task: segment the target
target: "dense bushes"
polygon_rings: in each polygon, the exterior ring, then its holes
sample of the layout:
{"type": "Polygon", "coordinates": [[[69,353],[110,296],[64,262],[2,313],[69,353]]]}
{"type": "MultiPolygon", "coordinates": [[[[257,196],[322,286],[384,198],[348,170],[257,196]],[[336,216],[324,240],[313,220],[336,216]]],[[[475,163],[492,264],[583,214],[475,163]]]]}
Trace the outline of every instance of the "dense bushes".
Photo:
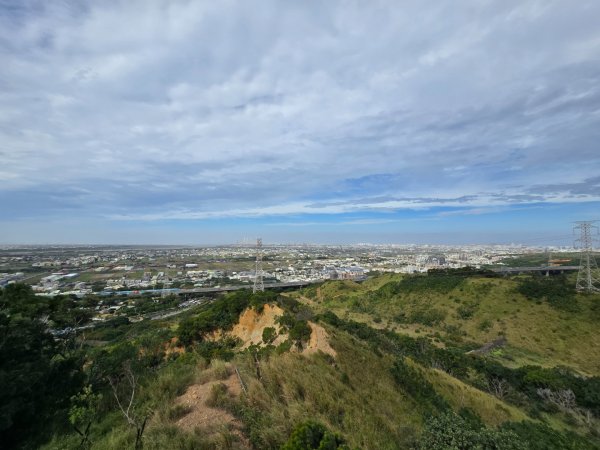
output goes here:
{"type": "Polygon", "coordinates": [[[450,407],[445,400],[436,392],[432,384],[427,381],[419,369],[414,368],[407,364],[404,358],[399,358],[394,364],[391,370],[392,375],[394,379],[403,389],[407,393],[420,404],[431,411],[442,411],[446,410],[450,407]]]}
{"type": "Polygon", "coordinates": [[[469,277],[497,278],[501,277],[501,275],[491,270],[467,266],[462,268],[450,269],[432,269],[428,270],[428,275],[433,276],[438,276],[442,277],[451,276],[458,276],[466,278],[469,277]]]}
{"type": "Polygon", "coordinates": [[[517,435],[519,439],[526,443],[529,450],[596,450],[600,447],[573,432],[568,432],[562,433],[544,424],[529,422],[509,423],[502,424],[501,430],[509,431],[517,435]]]}
{"type": "Polygon", "coordinates": [[[436,291],[442,293],[447,293],[463,283],[465,278],[459,275],[447,275],[441,276],[437,274],[431,274],[427,275],[418,275],[406,276],[399,281],[391,281],[385,284],[374,292],[375,297],[381,299],[388,299],[400,294],[417,293],[431,291],[436,291]]]}
{"type": "Polygon", "coordinates": [[[432,326],[438,324],[444,320],[446,316],[445,312],[441,310],[427,306],[423,306],[412,311],[407,314],[402,312],[394,317],[394,320],[399,323],[417,323],[428,326],[432,326]]]}
{"type": "Polygon", "coordinates": [[[500,276],[494,272],[483,269],[476,269],[468,267],[457,269],[449,269],[429,270],[427,275],[411,275],[405,276],[399,281],[391,281],[385,284],[371,294],[376,299],[389,299],[400,294],[421,293],[431,291],[435,291],[439,293],[448,293],[454,289],[462,285],[467,278],[472,277],[477,277],[494,278],[500,276]]]}
{"type": "Polygon", "coordinates": [[[518,292],[531,300],[541,301],[546,300],[552,306],[559,309],[570,310],[576,310],[577,306],[574,287],[567,281],[566,277],[562,276],[545,277],[539,276],[533,276],[520,280],[517,288],[518,292]]]}
{"type": "Polygon", "coordinates": [[[268,344],[266,345],[270,344],[276,339],[277,335],[275,328],[271,327],[265,327],[263,330],[262,335],[262,339],[263,343],[268,344]]]}
{"type": "Polygon", "coordinates": [[[538,394],[538,389],[549,389],[554,392],[569,390],[573,392],[577,406],[591,411],[596,417],[600,417],[600,377],[584,378],[564,368],[544,368],[537,366],[526,366],[518,368],[509,368],[489,359],[466,355],[463,348],[437,348],[426,338],[414,338],[385,330],[376,330],[363,323],[343,320],[331,312],[325,312],[320,319],[349,333],[367,342],[375,349],[399,356],[408,356],[423,365],[440,369],[469,383],[473,383],[468,373],[473,370],[489,382],[493,380],[504,380],[515,392],[520,393],[520,397],[513,399],[509,397],[505,400],[520,401],[525,395],[531,407],[539,408],[544,406],[544,399],[538,394]]]}
{"type": "Polygon", "coordinates": [[[298,320],[294,324],[289,330],[289,338],[293,341],[297,343],[301,343],[306,342],[310,339],[311,333],[312,331],[307,321],[298,320]]]}
{"type": "Polygon", "coordinates": [[[467,305],[462,305],[457,308],[457,315],[459,319],[466,320],[472,318],[477,309],[477,305],[475,304],[465,304],[467,305]]]}
{"type": "Polygon", "coordinates": [[[523,442],[515,433],[509,430],[495,430],[477,426],[473,421],[468,421],[456,414],[450,412],[436,416],[432,416],[426,421],[425,429],[421,438],[419,448],[426,450],[446,450],[450,449],[463,450],[477,449],[486,450],[527,450],[527,446],[523,442]]]}
{"type": "Polygon", "coordinates": [[[88,309],[81,308],[81,302],[69,296],[63,295],[47,298],[36,296],[29,286],[17,283],[9,285],[5,288],[0,296],[0,309],[29,318],[43,318],[48,324],[50,328],[61,328],[79,326],[87,323],[91,320],[92,314],[88,309]]]}
{"type": "MultiPolygon", "coordinates": [[[[408,336],[398,334],[384,330],[376,330],[363,323],[343,320],[339,318],[331,311],[327,311],[318,317],[319,319],[345,331],[361,339],[366,341],[374,348],[396,354],[411,355],[418,351],[417,346],[417,340],[408,336]]],[[[425,339],[421,341],[425,344],[425,339]]]]}
{"type": "Polygon", "coordinates": [[[419,448],[425,450],[454,449],[511,450],[592,450],[600,448],[589,440],[573,432],[560,432],[544,424],[529,421],[523,422],[508,422],[504,424],[497,430],[486,428],[478,417],[472,411],[463,409],[457,414],[449,411],[439,415],[429,417],[426,421],[424,430],[419,443],[419,448]]]}
{"type": "Polygon", "coordinates": [[[343,330],[367,342],[375,349],[399,356],[408,356],[428,366],[434,366],[456,376],[464,376],[469,367],[469,357],[465,355],[463,350],[458,348],[444,349],[436,347],[426,338],[415,338],[385,330],[374,329],[366,324],[353,321],[342,320],[329,310],[318,317],[323,321],[343,330]]]}
{"type": "Polygon", "coordinates": [[[289,341],[294,344],[299,348],[303,347],[303,343],[309,340],[312,331],[306,319],[302,319],[302,314],[296,313],[294,314],[287,311],[277,319],[281,327],[283,332],[287,332],[289,336],[289,341]]]}
{"type": "Polygon", "coordinates": [[[83,385],[82,360],[74,349],[68,347],[64,341],[57,341],[47,331],[47,317],[63,309],[54,301],[54,311],[46,300],[35,296],[28,286],[14,284],[0,290],[0,441],[3,447],[24,447],[24,441],[42,437],[55,426],[65,426],[70,397],[76,393],[83,385]]]}
{"type": "Polygon", "coordinates": [[[322,424],[312,421],[308,421],[297,426],[291,434],[287,442],[282,446],[282,450],[311,450],[315,449],[322,450],[343,450],[348,448],[341,437],[327,430],[322,424]]]}
{"type": "Polygon", "coordinates": [[[226,338],[215,341],[201,341],[195,348],[196,352],[207,360],[218,359],[228,361],[232,359],[234,355],[234,349],[239,343],[237,339],[233,338],[226,338]]]}
{"type": "Polygon", "coordinates": [[[444,276],[432,275],[428,275],[426,276],[411,276],[403,278],[399,287],[400,291],[409,293],[412,292],[421,292],[429,290],[445,293],[449,292],[464,282],[464,277],[453,275],[444,276]]]}
{"type": "Polygon", "coordinates": [[[248,307],[254,307],[260,310],[264,304],[277,301],[277,294],[273,292],[263,292],[251,293],[248,291],[242,290],[229,294],[217,299],[210,304],[201,312],[195,316],[183,320],[179,325],[178,334],[179,341],[184,345],[188,345],[195,341],[201,341],[204,334],[218,329],[227,330],[231,328],[237,321],[241,313],[248,307]]]}
{"type": "Polygon", "coordinates": [[[503,380],[516,390],[527,396],[532,405],[541,405],[544,400],[538,393],[538,389],[548,389],[554,392],[569,390],[573,391],[575,404],[579,407],[590,410],[596,417],[600,417],[600,377],[584,378],[567,369],[558,367],[554,368],[545,368],[537,366],[526,366],[512,369],[486,359],[472,358],[469,365],[490,380],[494,379],[503,380]]]}

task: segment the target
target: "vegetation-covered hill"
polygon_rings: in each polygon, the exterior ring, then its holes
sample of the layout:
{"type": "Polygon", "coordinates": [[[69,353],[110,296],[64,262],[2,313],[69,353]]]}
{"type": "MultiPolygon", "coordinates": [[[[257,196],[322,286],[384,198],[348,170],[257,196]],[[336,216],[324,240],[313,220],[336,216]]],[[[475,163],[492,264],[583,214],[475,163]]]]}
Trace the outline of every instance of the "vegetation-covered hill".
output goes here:
{"type": "Polygon", "coordinates": [[[600,331],[600,297],[575,294],[570,278],[496,277],[484,272],[456,271],[414,276],[381,275],[360,284],[349,282],[329,282],[294,292],[252,294],[247,290],[228,294],[175,318],[133,323],[118,320],[75,335],[53,338],[46,332],[53,316],[68,318],[77,309],[67,305],[52,311],[26,288],[10,286],[1,293],[2,357],[0,368],[3,379],[14,381],[0,386],[0,436],[9,448],[178,449],[247,448],[264,449],[354,448],[375,449],[600,449],[600,331]],[[41,380],[68,366],[56,389],[47,389],[41,380]]]}
{"type": "Polygon", "coordinates": [[[371,279],[362,284],[350,282],[332,282],[302,290],[301,296],[317,311],[332,311],[340,316],[367,323],[378,328],[386,328],[415,337],[426,336],[442,344],[448,342],[455,345],[479,346],[503,337],[507,342],[490,354],[504,364],[513,367],[528,364],[536,364],[546,367],[565,365],[587,375],[600,374],[600,295],[575,294],[573,280],[562,277],[543,277],[521,276],[512,278],[439,274],[409,276],[385,275],[371,279]]]}

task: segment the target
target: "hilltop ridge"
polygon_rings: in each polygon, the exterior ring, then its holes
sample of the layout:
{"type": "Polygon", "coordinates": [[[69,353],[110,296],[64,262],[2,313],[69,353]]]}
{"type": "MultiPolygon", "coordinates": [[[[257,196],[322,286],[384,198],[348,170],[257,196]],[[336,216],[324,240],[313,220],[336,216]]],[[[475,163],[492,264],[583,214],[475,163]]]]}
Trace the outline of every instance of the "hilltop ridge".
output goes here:
{"type": "MultiPolygon", "coordinates": [[[[139,383],[132,405],[134,417],[147,423],[141,437],[145,448],[235,448],[240,449],[317,448],[289,446],[310,436],[319,436],[318,442],[333,442],[334,448],[446,449],[442,443],[462,439],[467,448],[493,448],[503,450],[599,449],[600,400],[599,337],[598,329],[600,296],[577,294],[569,277],[502,276],[461,270],[423,275],[375,275],[363,283],[332,281],[294,291],[253,293],[244,290],[222,295],[177,316],[97,328],[80,337],[80,347],[88,360],[81,372],[89,382],[88,397],[98,398],[94,407],[76,400],[94,415],[88,433],[95,449],[123,448],[136,443],[135,429],[124,419],[113,398],[128,393],[128,378],[139,383]]],[[[55,435],[42,449],[75,447],[81,436],[69,429],[55,435]]]]}

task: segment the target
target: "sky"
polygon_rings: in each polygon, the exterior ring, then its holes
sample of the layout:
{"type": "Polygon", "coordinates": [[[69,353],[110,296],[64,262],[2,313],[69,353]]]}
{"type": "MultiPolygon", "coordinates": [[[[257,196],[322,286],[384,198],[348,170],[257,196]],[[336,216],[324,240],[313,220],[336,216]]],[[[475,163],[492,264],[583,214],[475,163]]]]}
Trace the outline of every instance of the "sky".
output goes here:
{"type": "Polygon", "coordinates": [[[571,244],[572,221],[600,219],[600,4],[597,0],[403,1],[157,1],[60,1],[0,0],[0,243],[193,244],[233,243],[262,236],[264,243],[500,243],[571,244]]]}

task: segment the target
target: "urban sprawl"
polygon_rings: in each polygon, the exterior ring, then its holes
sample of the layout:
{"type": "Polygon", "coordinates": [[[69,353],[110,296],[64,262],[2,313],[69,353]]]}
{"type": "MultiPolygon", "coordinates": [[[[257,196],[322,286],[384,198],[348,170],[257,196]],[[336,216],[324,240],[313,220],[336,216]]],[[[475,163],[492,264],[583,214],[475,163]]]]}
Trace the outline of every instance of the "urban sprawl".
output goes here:
{"type": "MultiPolygon", "coordinates": [[[[183,247],[111,247],[105,246],[87,247],[6,247],[0,249],[0,287],[17,281],[30,284],[35,292],[41,295],[71,294],[79,297],[94,293],[104,295],[114,293],[135,294],[141,291],[151,291],[252,285],[255,275],[254,262],[258,251],[253,245],[193,248],[183,247]]],[[[264,283],[314,282],[340,279],[359,280],[374,272],[416,273],[436,269],[470,267],[478,268],[502,265],[507,258],[543,251],[557,253],[573,251],[571,247],[537,248],[515,245],[460,246],[366,245],[351,246],[315,245],[264,246],[261,250],[264,283]]]]}

